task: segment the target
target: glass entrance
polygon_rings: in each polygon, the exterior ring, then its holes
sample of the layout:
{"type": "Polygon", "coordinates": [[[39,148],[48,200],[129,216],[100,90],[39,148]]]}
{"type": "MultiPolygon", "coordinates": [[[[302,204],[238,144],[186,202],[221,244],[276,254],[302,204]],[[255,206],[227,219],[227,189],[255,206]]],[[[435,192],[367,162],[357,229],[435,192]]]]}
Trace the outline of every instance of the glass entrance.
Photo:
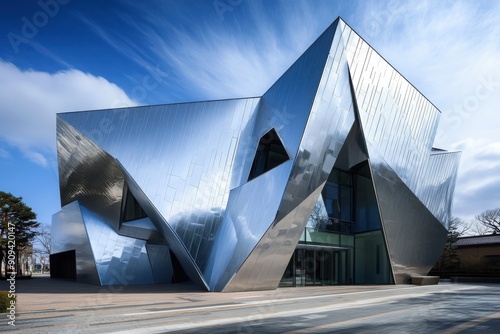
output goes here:
{"type": "Polygon", "coordinates": [[[296,249],[286,269],[280,284],[281,287],[290,286],[308,286],[329,285],[350,284],[352,281],[350,274],[351,270],[349,261],[350,257],[348,253],[352,250],[346,249],[324,247],[309,247],[306,249],[296,249]]]}

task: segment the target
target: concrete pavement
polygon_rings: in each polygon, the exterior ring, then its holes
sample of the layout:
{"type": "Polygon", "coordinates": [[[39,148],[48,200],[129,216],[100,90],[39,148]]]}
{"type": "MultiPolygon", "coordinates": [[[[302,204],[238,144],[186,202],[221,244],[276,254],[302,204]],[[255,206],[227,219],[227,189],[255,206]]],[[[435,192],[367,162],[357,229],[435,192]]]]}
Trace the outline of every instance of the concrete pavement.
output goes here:
{"type": "Polygon", "coordinates": [[[387,286],[344,286],[285,288],[272,291],[229,293],[207,293],[191,285],[166,285],[101,287],[73,282],[43,278],[35,278],[31,280],[17,280],[18,303],[16,327],[7,326],[7,318],[0,322],[0,330],[11,330],[24,333],[168,333],[329,333],[333,332],[360,333],[436,333],[485,332],[498,333],[500,326],[500,285],[490,284],[461,284],[443,283],[432,286],[413,286],[409,285],[387,286]]]}

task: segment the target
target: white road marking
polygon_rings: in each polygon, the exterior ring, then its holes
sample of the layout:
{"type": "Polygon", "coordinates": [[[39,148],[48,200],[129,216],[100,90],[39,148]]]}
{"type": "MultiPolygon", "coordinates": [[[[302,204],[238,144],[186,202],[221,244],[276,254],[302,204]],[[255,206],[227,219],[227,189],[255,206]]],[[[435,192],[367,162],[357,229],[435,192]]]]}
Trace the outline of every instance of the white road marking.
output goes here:
{"type": "Polygon", "coordinates": [[[327,317],[327,315],[325,314],[310,314],[312,315],[307,315],[302,318],[306,318],[308,320],[313,320],[327,317]]]}
{"type": "Polygon", "coordinates": [[[240,299],[253,298],[262,297],[265,295],[252,295],[254,296],[249,296],[235,297],[232,299],[240,299]]]}
{"type": "MultiPolygon", "coordinates": [[[[452,293],[457,291],[482,288],[477,286],[460,286],[455,288],[443,291],[423,291],[419,293],[413,293],[394,296],[387,296],[348,302],[337,301],[336,303],[319,307],[304,309],[264,313],[253,315],[210,320],[196,323],[185,323],[162,326],[121,331],[114,333],[121,334],[144,333],[172,332],[176,331],[206,327],[258,321],[262,321],[263,319],[284,317],[301,316],[326,312],[337,310],[342,310],[380,304],[389,303],[402,299],[421,297],[431,294],[446,293],[452,293]]],[[[264,304],[294,300],[328,297],[343,295],[348,295],[371,292],[377,292],[375,291],[368,291],[318,296],[302,297],[255,302],[247,302],[242,304],[228,305],[219,305],[203,307],[198,307],[182,309],[127,314],[125,316],[188,311],[204,309],[231,308],[252,305],[264,304]]],[[[403,289],[412,289],[407,287],[403,289]]],[[[414,288],[422,288],[418,286],[414,288]]]]}

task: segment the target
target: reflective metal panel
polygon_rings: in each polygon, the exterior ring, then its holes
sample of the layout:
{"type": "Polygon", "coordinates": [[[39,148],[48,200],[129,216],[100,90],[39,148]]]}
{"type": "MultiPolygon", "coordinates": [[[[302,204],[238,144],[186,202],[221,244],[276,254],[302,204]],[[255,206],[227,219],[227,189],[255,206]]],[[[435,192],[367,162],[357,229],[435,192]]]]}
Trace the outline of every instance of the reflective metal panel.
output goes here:
{"type": "MultiPolygon", "coordinates": [[[[105,151],[115,157],[168,223],[177,231],[189,229],[186,220],[178,218],[194,210],[205,212],[221,211],[226,205],[229,194],[232,169],[236,150],[239,144],[240,134],[247,125],[257,105],[258,99],[231,100],[142,107],[79,113],[68,113],[59,115],[105,151]]],[[[179,236],[187,248],[198,247],[192,243],[190,237],[184,234],[179,236]]]]}
{"type": "Polygon", "coordinates": [[[269,228],[244,263],[225,286],[222,291],[227,292],[240,291],[276,289],[281,279],[289,261],[293,253],[304,230],[305,223],[311,214],[311,209],[320,195],[324,184],[322,185],[294,209],[289,214],[269,228]]]}
{"type": "Polygon", "coordinates": [[[447,231],[406,185],[399,178],[391,168],[384,163],[376,163],[377,157],[371,157],[372,175],[388,250],[396,283],[408,283],[411,274],[426,275],[441,255],[446,239],[447,231]]]}
{"type": "Polygon", "coordinates": [[[146,241],[122,236],[113,231],[98,215],[81,206],[82,217],[87,231],[95,261],[96,266],[102,285],[150,284],[155,283],[146,249],[146,241]]]}
{"type": "Polygon", "coordinates": [[[329,27],[325,31],[276,82],[263,96],[260,105],[253,132],[255,137],[259,138],[272,128],[276,129],[290,157],[294,158],[297,153],[302,136],[313,105],[321,79],[325,74],[325,65],[336,28],[336,22],[329,27]]]}
{"type": "MultiPolygon", "coordinates": [[[[443,213],[444,207],[450,207],[451,196],[441,198],[441,203],[437,203],[440,197],[430,200],[428,189],[438,187],[448,188],[446,184],[435,184],[439,180],[428,170],[436,167],[437,160],[431,157],[433,144],[440,115],[440,111],[348,26],[342,23],[346,53],[359,111],[359,116],[370,155],[374,152],[390,166],[398,176],[416,195],[443,224],[447,224],[447,214],[443,213]]],[[[441,179],[453,179],[454,169],[456,173],[458,159],[453,163],[447,163],[446,176],[441,169],[440,174],[441,179]]]]}
{"type": "Polygon", "coordinates": [[[300,145],[296,160],[277,219],[281,219],[301,203],[325,181],[334,165],[354,121],[354,115],[352,107],[352,98],[349,88],[349,76],[343,53],[339,51],[336,45],[332,44],[325,66],[307,124],[301,139],[300,145]]]}
{"type": "Polygon", "coordinates": [[[61,211],[53,215],[51,229],[51,253],[55,254],[66,251],[75,250],[77,275],[77,281],[93,284],[101,284],[97,271],[92,251],[80,209],[80,204],[76,201],[64,206],[61,211]]]}
{"type": "Polygon", "coordinates": [[[209,282],[211,290],[219,291],[223,289],[257,244],[276,217],[285,189],[293,162],[293,160],[289,160],[238,188],[232,190],[223,222],[215,239],[213,248],[209,255],[206,267],[202,268],[205,276],[209,282]]]}
{"type": "Polygon", "coordinates": [[[85,238],[88,246],[84,247],[80,245],[83,241],[78,239],[74,241],[70,238],[71,234],[66,230],[72,226],[72,217],[65,215],[64,222],[55,225],[68,234],[59,236],[60,231],[55,231],[55,240],[64,240],[66,246],[77,250],[77,274],[78,278],[83,275],[91,275],[86,281],[104,285],[115,284],[146,284],[155,283],[145,245],[147,240],[159,242],[164,242],[148,218],[138,221],[126,223],[121,226],[121,234],[129,234],[135,238],[118,235],[125,174],[117,161],[80,132],[63,120],[58,117],[57,126],[57,139],[61,194],[62,203],[78,200],[71,204],[78,213],[82,228],[74,230],[80,231],[80,239],[85,238]]]}
{"type": "Polygon", "coordinates": [[[431,149],[440,112],[428,101],[349,27],[340,19],[335,21],[261,98],[226,100],[58,114],[57,135],[62,205],[78,200],[82,206],[79,223],[87,229],[102,284],[164,282],[171,278],[170,250],[174,253],[186,273],[193,281],[210,290],[229,291],[276,288],[331,170],[335,166],[347,169],[369,158],[384,231],[394,271],[397,277],[426,270],[440,247],[445,230],[438,221],[445,225],[448,219],[459,156],[434,153],[431,149]],[[248,182],[249,175],[260,138],[273,128],[291,159],[248,182]],[[127,187],[148,218],[121,223],[122,196],[127,187]],[[404,245],[425,248],[422,252],[408,251],[404,245]]]}
{"type": "MultiPolygon", "coordinates": [[[[341,112],[329,119],[325,112],[336,107],[337,98],[333,103],[330,95],[322,105],[314,105],[318,87],[324,86],[329,77],[331,64],[325,69],[329,51],[336,28],[335,21],[262,97],[251,136],[253,140],[259,139],[272,128],[275,129],[289,156],[293,158],[293,170],[281,175],[273,171],[268,172],[277,182],[282,175],[287,179],[286,190],[275,188],[273,192],[265,195],[274,198],[272,203],[281,199],[277,216],[274,205],[265,205],[265,211],[260,218],[245,209],[240,198],[236,207],[227,206],[234,216],[234,210],[244,211],[233,223],[240,224],[244,221],[249,220],[243,225],[258,226],[259,231],[245,241],[245,251],[237,256],[227,257],[228,265],[232,269],[221,273],[219,267],[211,268],[213,277],[221,276],[221,282],[215,286],[217,290],[251,289],[255,282],[247,282],[245,286],[240,284],[237,279],[224,286],[248,255],[248,251],[254,248],[270,225],[275,225],[304,201],[318,186],[317,182],[321,179],[321,168],[325,160],[333,165],[335,153],[331,146],[335,146],[335,140],[342,142],[342,138],[337,138],[336,134],[326,140],[320,153],[310,149],[313,143],[312,137],[307,145],[301,142],[305,131],[321,131],[321,138],[331,135],[329,127],[332,123],[336,125],[344,121],[345,115],[341,112]],[[310,125],[312,116],[314,126],[310,125]],[[321,114],[318,109],[325,110],[321,114]],[[311,176],[316,179],[310,180],[311,176]]],[[[259,190],[253,185],[241,191],[257,194],[259,190]]],[[[283,272],[279,272],[275,283],[273,278],[268,288],[275,288],[283,272]]],[[[239,240],[241,239],[237,232],[224,229],[225,233],[231,234],[239,240]]],[[[241,245],[229,243],[229,247],[233,245],[235,252],[241,245]]],[[[243,196],[236,192],[230,195],[239,198],[243,196]]],[[[255,184],[263,189],[265,183],[255,184]]],[[[256,198],[253,202],[257,203],[262,199],[256,198]]],[[[301,233],[294,230],[298,235],[296,244],[301,233]]],[[[260,272],[257,266],[252,270],[260,272]]],[[[307,217],[303,223],[307,223],[307,217]]],[[[264,264],[259,262],[259,266],[264,264]]]]}
{"type": "MultiPolygon", "coordinates": [[[[352,99],[349,83],[349,73],[343,53],[337,49],[341,42],[340,38],[334,39],[333,33],[338,28],[335,22],[331,27],[327,29],[329,41],[329,51],[325,60],[323,71],[303,134],[297,134],[301,139],[298,152],[296,156],[276,218],[264,236],[245,262],[228,284],[224,287],[223,291],[235,291],[245,289],[273,289],[277,287],[290,258],[297,244],[313,208],[354,122],[354,113],[352,107],[352,99]]],[[[305,72],[296,80],[308,82],[309,78],[305,72]]],[[[326,52],[314,45],[308,49],[316,52],[326,52]]],[[[284,128],[281,133],[285,136],[292,133],[290,129],[284,128]]],[[[325,40],[319,39],[315,43],[325,43],[325,40]]],[[[319,59],[323,56],[316,54],[319,59]]],[[[309,85],[316,85],[312,81],[309,85]]]]}
{"type": "Polygon", "coordinates": [[[451,217],[451,206],[456,180],[461,153],[459,152],[446,152],[440,151],[431,154],[425,172],[421,176],[422,181],[417,188],[417,195],[426,206],[447,229],[448,223],[451,217]]]}
{"type": "Polygon", "coordinates": [[[63,206],[76,200],[81,204],[104,217],[107,224],[116,231],[118,231],[123,190],[124,175],[116,160],[66,122],[58,117],[57,122],[57,145],[61,202],[63,206]]]}
{"type": "Polygon", "coordinates": [[[151,203],[150,199],[146,196],[142,190],[126,172],[125,175],[126,181],[129,189],[163,237],[167,240],[168,245],[179,261],[184,271],[191,280],[200,286],[209,289],[203,277],[192,256],[190,256],[189,251],[170,225],[166,222],[164,217],[160,214],[155,206],[151,203]]]}
{"type": "Polygon", "coordinates": [[[435,156],[432,147],[440,114],[436,107],[430,102],[350,28],[341,21],[342,34],[356,103],[355,108],[366,145],[384,233],[396,283],[406,281],[411,274],[426,274],[441,254],[446,236],[446,230],[442,225],[447,226],[459,155],[451,155],[445,158],[435,156]]]}
{"type": "Polygon", "coordinates": [[[124,222],[121,223],[120,229],[118,232],[119,235],[140,239],[146,240],[150,240],[154,239],[159,241],[160,240],[164,240],[159,234],[156,228],[149,218],[142,218],[142,219],[124,222]]]}
{"type": "MultiPolygon", "coordinates": [[[[241,173],[243,165],[250,167],[253,160],[235,162],[235,158],[243,157],[235,153],[241,144],[241,132],[250,125],[258,103],[258,99],[231,100],[108,110],[89,112],[59,114],[59,117],[65,120],[105,151],[117,159],[122,167],[144,195],[139,201],[143,206],[149,204],[150,209],[148,215],[165,235],[173,252],[188,266],[191,261],[187,260],[186,256],[193,258],[198,267],[204,266],[202,255],[208,250],[222,212],[226,206],[231,187],[237,187],[241,184],[230,185],[231,180],[241,180],[243,177],[233,177],[232,173],[241,173]]],[[[200,276],[199,268],[188,268],[188,272],[195,282],[203,277],[193,278],[194,274],[200,276]]],[[[256,150],[258,138],[253,145],[256,150]]]]}

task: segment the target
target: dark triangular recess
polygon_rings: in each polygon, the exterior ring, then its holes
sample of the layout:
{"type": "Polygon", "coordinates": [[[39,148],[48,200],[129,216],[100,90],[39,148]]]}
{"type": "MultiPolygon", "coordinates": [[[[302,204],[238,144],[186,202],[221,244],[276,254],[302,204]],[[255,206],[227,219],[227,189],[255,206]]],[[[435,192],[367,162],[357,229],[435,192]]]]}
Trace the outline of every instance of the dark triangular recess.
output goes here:
{"type": "Polygon", "coordinates": [[[248,181],[249,181],[263,174],[286,161],[290,159],[288,154],[274,128],[273,128],[263,136],[260,139],[249,176],[248,181]]]}
{"type": "Polygon", "coordinates": [[[131,221],[147,217],[146,213],[142,208],[128,188],[124,197],[124,202],[121,221],[124,222],[131,221]]]}

